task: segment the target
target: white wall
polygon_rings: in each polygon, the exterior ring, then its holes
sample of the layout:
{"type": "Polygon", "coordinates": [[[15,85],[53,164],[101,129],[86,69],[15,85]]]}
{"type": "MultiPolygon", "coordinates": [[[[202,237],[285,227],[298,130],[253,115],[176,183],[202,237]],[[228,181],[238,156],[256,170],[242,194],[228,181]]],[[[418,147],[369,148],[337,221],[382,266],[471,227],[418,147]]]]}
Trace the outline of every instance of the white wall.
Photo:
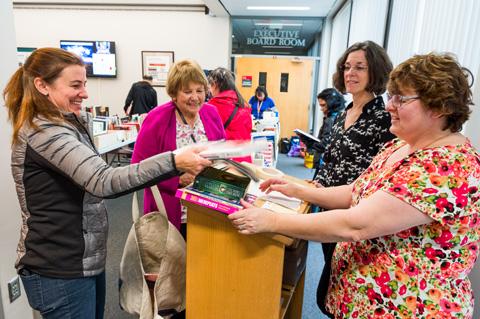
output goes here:
{"type": "MultiPolygon", "coordinates": [[[[0,144],[3,150],[0,154],[0,188],[2,212],[2,221],[0,224],[0,249],[1,253],[0,264],[0,318],[23,318],[27,319],[33,317],[31,309],[28,305],[25,293],[22,287],[22,296],[11,304],[8,295],[7,284],[16,274],[14,267],[14,262],[16,258],[16,248],[20,235],[20,229],[21,217],[20,208],[18,203],[10,168],[10,151],[11,125],[7,121],[7,113],[2,97],[0,109],[0,144]]],[[[0,43],[2,43],[2,48],[0,51],[0,91],[2,92],[9,78],[16,69],[17,64],[13,15],[12,5],[10,1],[0,1],[0,43]]]]}
{"type": "Polygon", "coordinates": [[[351,1],[348,1],[337,13],[332,20],[330,50],[328,65],[328,73],[327,82],[325,87],[332,87],[332,77],[336,70],[336,64],[338,60],[342,55],[347,48],[348,40],[348,36],[350,28],[351,1]]]}
{"type": "Polygon", "coordinates": [[[352,4],[352,13],[350,25],[350,33],[348,42],[348,47],[357,42],[362,42],[368,40],[374,41],[381,46],[383,46],[385,30],[385,25],[388,6],[388,0],[354,0],[352,4]]]}
{"type": "MultiPolygon", "coordinates": [[[[90,98],[84,102],[84,106],[95,105],[109,106],[114,113],[123,114],[123,107],[126,96],[132,83],[141,79],[142,73],[141,51],[175,51],[175,61],[187,58],[195,59],[205,69],[211,69],[220,66],[228,67],[230,52],[230,23],[228,17],[213,17],[200,12],[170,11],[150,11],[130,9],[114,10],[73,9],[69,7],[56,6],[59,8],[50,9],[41,7],[36,9],[14,8],[14,12],[17,46],[26,47],[41,47],[48,46],[59,47],[59,40],[107,40],[116,42],[118,76],[114,79],[105,79],[89,78],[87,86],[90,98]]],[[[169,100],[164,88],[157,87],[159,104],[169,100]]]]}

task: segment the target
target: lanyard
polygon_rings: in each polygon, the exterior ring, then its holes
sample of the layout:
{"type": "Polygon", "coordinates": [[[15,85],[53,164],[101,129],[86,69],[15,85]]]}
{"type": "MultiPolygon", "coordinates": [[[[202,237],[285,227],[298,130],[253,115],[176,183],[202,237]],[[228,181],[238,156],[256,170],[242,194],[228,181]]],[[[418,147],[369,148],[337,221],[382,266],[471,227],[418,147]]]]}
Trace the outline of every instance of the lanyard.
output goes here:
{"type": "Polygon", "coordinates": [[[260,116],[260,112],[263,101],[258,101],[257,106],[257,115],[260,116]]]}
{"type": "MultiPolygon", "coordinates": [[[[188,124],[184,116],[180,110],[177,106],[175,106],[176,110],[178,113],[183,123],[183,124],[188,125],[188,124]]],[[[193,142],[196,143],[196,140],[192,132],[190,135],[190,136],[193,142]]]]}

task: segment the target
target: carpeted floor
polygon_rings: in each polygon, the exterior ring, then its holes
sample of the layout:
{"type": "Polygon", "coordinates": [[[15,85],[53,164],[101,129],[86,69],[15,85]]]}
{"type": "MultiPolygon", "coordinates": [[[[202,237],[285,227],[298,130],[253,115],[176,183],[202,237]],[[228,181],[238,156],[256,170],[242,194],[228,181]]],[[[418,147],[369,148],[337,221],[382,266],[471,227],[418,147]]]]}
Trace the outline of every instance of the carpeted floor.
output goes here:
{"type": "MultiPolygon", "coordinates": [[[[118,300],[118,281],[119,265],[125,241],[131,225],[131,207],[132,195],[128,195],[115,199],[107,201],[107,206],[110,226],[108,244],[108,253],[106,270],[107,286],[107,296],[105,314],[105,319],[132,319],[137,317],[128,314],[120,309],[118,300]]],[[[303,311],[302,319],[323,319],[327,318],[320,313],[315,301],[316,289],[323,265],[323,255],[321,249],[321,244],[310,242],[307,260],[306,283],[305,287],[303,311]]],[[[290,158],[280,153],[277,168],[289,175],[304,179],[311,179],[314,171],[303,166],[303,159],[299,158],[290,158]]],[[[227,318],[211,318],[214,319],[229,319],[227,318]]]]}

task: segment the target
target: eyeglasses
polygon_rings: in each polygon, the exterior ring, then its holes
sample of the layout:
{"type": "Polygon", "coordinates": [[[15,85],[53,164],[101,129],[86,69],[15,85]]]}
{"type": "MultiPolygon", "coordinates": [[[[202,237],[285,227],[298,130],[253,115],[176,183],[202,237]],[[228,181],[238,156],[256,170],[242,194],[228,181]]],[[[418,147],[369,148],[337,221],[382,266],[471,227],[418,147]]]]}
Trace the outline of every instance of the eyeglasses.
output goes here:
{"type": "Polygon", "coordinates": [[[356,72],[362,72],[367,70],[368,68],[368,66],[358,65],[353,66],[349,65],[344,65],[343,64],[342,69],[344,72],[348,72],[352,70],[356,72]]]}
{"type": "Polygon", "coordinates": [[[413,100],[419,99],[421,98],[417,95],[409,96],[396,95],[390,96],[392,95],[387,94],[388,100],[388,102],[392,104],[396,109],[401,108],[404,104],[405,106],[406,102],[413,100]]]}

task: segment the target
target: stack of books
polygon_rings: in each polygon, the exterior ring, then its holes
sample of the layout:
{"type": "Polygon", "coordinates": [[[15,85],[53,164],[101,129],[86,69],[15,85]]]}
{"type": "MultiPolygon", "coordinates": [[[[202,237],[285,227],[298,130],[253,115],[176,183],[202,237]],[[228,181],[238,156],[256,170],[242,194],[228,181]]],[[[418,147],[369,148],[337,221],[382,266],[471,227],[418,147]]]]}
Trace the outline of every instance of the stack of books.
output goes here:
{"type": "Polygon", "coordinates": [[[188,202],[194,203],[228,215],[244,208],[240,203],[240,198],[252,204],[256,201],[255,205],[280,213],[290,213],[297,214],[302,202],[298,199],[289,197],[277,192],[272,192],[268,194],[264,193],[258,188],[262,180],[253,181],[249,177],[236,175],[219,169],[209,167],[200,173],[191,185],[176,191],[176,197],[188,202]]]}
{"type": "Polygon", "coordinates": [[[194,203],[199,205],[205,207],[215,210],[228,215],[237,211],[243,208],[240,204],[235,202],[226,200],[226,199],[203,192],[198,191],[190,186],[176,191],[176,197],[186,201],[194,203]]]}
{"type": "Polygon", "coordinates": [[[253,201],[256,199],[251,196],[245,196],[246,191],[250,182],[250,178],[245,176],[241,176],[230,173],[226,171],[211,167],[208,167],[198,175],[192,185],[176,191],[176,197],[186,201],[194,203],[226,214],[230,214],[243,208],[239,200],[245,197],[253,201]]]}

